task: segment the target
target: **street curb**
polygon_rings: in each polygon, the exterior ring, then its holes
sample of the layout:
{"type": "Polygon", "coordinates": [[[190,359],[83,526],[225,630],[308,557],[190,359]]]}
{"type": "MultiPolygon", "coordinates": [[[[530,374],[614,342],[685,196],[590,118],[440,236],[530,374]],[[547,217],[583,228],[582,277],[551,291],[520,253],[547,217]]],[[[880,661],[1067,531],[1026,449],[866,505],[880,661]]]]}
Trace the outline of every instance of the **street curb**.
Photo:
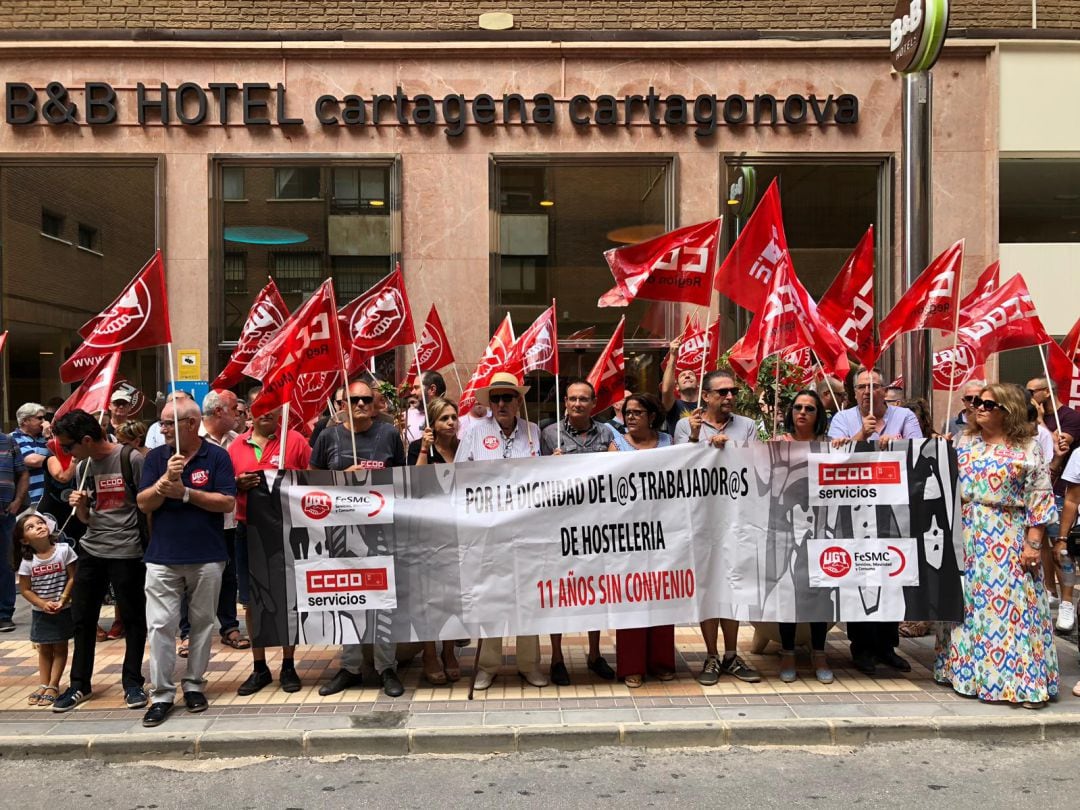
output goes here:
{"type": "Polygon", "coordinates": [[[1034,742],[1080,739],[1080,716],[1034,715],[990,718],[947,717],[744,720],[687,723],[647,722],[618,724],[474,727],[451,728],[217,731],[171,733],[32,736],[0,736],[0,761],[43,759],[118,762],[249,757],[402,756],[413,754],[450,754],[487,755],[549,750],[577,751],[603,747],[664,748],[750,746],[855,747],[868,744],[941,739],[984,742],[1034,742]]]}

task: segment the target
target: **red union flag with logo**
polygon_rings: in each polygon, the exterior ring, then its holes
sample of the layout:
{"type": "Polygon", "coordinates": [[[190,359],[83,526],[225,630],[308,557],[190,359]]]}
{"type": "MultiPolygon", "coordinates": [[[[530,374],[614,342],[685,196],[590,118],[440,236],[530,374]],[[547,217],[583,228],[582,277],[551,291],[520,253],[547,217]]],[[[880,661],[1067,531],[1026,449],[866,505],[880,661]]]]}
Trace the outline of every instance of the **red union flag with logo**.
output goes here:
{"type": "Polygon", "coordinates": [[[982,299],[962,313],[958,336],[958,340],[969,345],[975,352],[980,363],[996,352],[1039,345],[1052,342],[1040,320],[1023,277],[1018,273],[988,296],[982,299]]]}
{"type": "Polygon", "coordinates": [[[336,387],[340,385],[341,371],[334,370],[299,374],[291,390],[289,417],[289,427],[302,433],[306,436],[310,436],[315,423],[326,407],[336,387]]]}
{"type": "Polygon", "coordinates": [[[559,374],[557,333],[555,302],[540,315],[512,346],[505,361],[505,370],[519,377],[535,371],[547,371],[554,374],[559,374]]]}
{"type": "Polygon", "coordinates": [[[513,330],[509,313],[500,324],[491,339],[473,374],[469,380],[462,394],[459,404],[459,411],[463,416],[476,404],[475,393],[478,389],[486,386],[494,373],[503,369],[510,349],[514,342],[513,330]]]}
{"type": "Polygon", "coordinates": [[[995,261],[984,270],[977,280],[974,289],[960,301],[961,318],[962,320],[964,311],[990,295],[997,290],[1000,285],[1000,262],[995,261]]]}
{"type": "Polygon", "coordinates": [[[410,381],[416,378],[424,370],[437,370],[454,362],[455,358],[451,349],[447,335],[437,311],[436,306],[432,305],[416,347],[416,355],[407,378],[410,381]]]}
{"type": "Polygon", "coordinates": [[[874,231],[871,225],[843,266],[840,272],[818,303],[818,312],[834,329],[850,353],[866,367],[872,367],[878,356],[874,335],[874,231]]]}
{"type": "Polygon", "coordinates": [[[365,366],[370,358],[396,347],[415,343],[415,335],[411,313],[400,265],[394,271],[362,295],[341,308],[339,315],[342,337],[348,356],[347,368],[350,376],[365,366]]]}
{"type": "Polygon", "coordinates": [[[638,244],[607,250],[604,255],[622,295],[627,302],[639,298],[657,301],[683,302],[706,306],[711,302],[713,274],[717,263],[722,217],[707,222],[681,228],[638,244]]]}
{"type": "Polygon", "coordinates": [[[602,411],[624,398],[625,394],[624,380],[625,376],[624,343],[624,334],[625,316],[619,322],[611,338],[586,378],[595,390],[596,398],[594,413],[602,411]]]}
{"type": "Polygon", "coordinates": [[[764,304],[773,275],[778,271],[790,268],[790,257],[783,224],[778,186],[774,178],[716,273],[715,288],[733,302],[754,313],[759,312],[764,304]]]}
{"type": "Polygon", "coordinates": [[[955,347],[949,347],[933,353],[932,372],[933,386],[934,390],[951,391],[961,390],[968,382],[977,379],[985,379],[987,374],[985,365],[979,360],[974,349],[965,343],[959,341],[955,347]]]}
{"type": "Polygon", "coordinates": [[[1047,344],[1047,365],[1049,374],[1061,403],[1072,408],[1080,408],[1080,369],[1064,350],[1056,343],[1052,341],[1047,344]]]}
{"type": "MultiPolygon", "coordinates": [[[[704,364],[706,371],[715,368],[719,353],[719,320],[703,328],[695,317],[687,318],[682,335],[680,337],[681,342],[675,358],[676,375],[689,370],[699,375],[704,364]]],[[[668,356],[665,355],[661,368],[665,370],[669,361],[668,356]]]]}
{"type": "Polygon", "coordinates": [[[54,420],[74,409],[80,409],[92,414],[107,411],[120,357],[120,352],[116,352],[100,359],[97,366],[93,371],[55,412],[54,420]]]}
{"type": "Polygon", "coordinates": [[[224,369],[210,385],[211,389],[225,389],[233,387],[242,381],[244,370],[257,350],[271,339],[288,317],[288,309],[273,280],[272,280],[259,292],[249,312],[241,332],[237,345],[224,369]]]}
{"type": "Polygon", "coordinates": [[[243,373],[263,381],[263,391],[251,406],[252,416],[259,416],[292,401],[295,389],[303,375],[324,372],[339,372],[343,355],[332,282],[329,278],[285,323],[274,337],[257,351],[243,373]]]}
{"type": "Polygon", "coordinates": [[[159,249],[125,288],[112,304],[84,326],[80,331],[85,340],[59,368],[62,382],[73,382],[84,379],[97,365],[96,358],[118,352],[152,347],[172,342],[167,302],[163,260],[159,249]]]}
{"type": "Polygon", "coordinates": [[[920,275],[879,325],[880,345],[883,352],[900,334],[916,330],[937,328],[953,332],[958,315],[960,282],[965,241],[961,239],[935,258],[920,275]]]}

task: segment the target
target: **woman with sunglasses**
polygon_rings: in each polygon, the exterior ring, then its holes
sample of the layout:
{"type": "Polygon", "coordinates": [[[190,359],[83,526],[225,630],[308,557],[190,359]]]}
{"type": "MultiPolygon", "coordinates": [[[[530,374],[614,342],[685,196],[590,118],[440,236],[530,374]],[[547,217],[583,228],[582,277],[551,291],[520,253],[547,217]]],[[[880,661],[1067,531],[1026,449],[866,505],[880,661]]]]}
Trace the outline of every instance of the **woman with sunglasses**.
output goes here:
{"type": "MultiPolygon", "coordinates": [[[[673,624],[653,627],[616,630],[617,677],[629,688],[642,687],[647,672],[663,682],[675,679],[675,642],[673,624]]],[[[637,393],[626,397],[623,404],[623,414],[626,425],[626,433],[613,432],[609,452],[626,452],[671,446],[672,437],[660,429],[665,425],[666,416],[658,399],[652,395],[637,393]]]]}
{"type": "MultiPolygon", "coordinates": [[[[804,389],[797,393],[785,417],[784,423],[786,432],[783,439],[789,441],[808,442],[812,441],[827,442],[828,416],[823,401],[814,390],[804,389]]],[[[835,678],[826,660],[825,645],[828,628],[827,622],[809,622],[812,648],[811,658],[816,678],[822,684],[832,683],[835,678]]],[[[779,629],[781,644],[780,670],[779,675],[782,682],[791,683],[798,679],[795,653],[796,623],[780,622],[779,629]]],[[[796,538],[795,576],[805,579],[808,575],[808,564],[806,538],[796,538]]]]}
{"type": "Polygon", "coordinates": [[[1022,390],[1015,385],[998,383],[986,386],[973,401],[976,417],[956,443],[962,504],[965,614],[963,623],[946,629],[939,638],[934,675],[937,681],[951,684],[956,692],[988,702],[1018,703],[1036,710],[1058,693],[1060,676],[1049,607],[1040,564],[1046,524],[1054,522],[1056,513],[1047,466],[1034,436],[1022,390]]]}

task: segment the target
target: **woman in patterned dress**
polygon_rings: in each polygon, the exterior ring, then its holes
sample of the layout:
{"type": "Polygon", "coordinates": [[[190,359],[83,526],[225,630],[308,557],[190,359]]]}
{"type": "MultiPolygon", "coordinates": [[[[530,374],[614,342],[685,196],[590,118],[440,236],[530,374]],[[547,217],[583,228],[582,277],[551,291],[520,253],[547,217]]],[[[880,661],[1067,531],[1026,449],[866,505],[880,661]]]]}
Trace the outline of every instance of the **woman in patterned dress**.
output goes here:
{"type": "Polygon", "coordinates": [[[956,441],[963,523],[965,620],[939,637],[934,679],[951,684],[958,693],[983,700],[1022,704],[1025,708],[1040,709],[1059,692],[1059,671],[1048,602],[1039,562],[1046,524],[1055,521],[1055,509],[1049,476],[1031,424],[1027,421],[1024,395],[1015,384],[989,384],[974,400],[976,419],[956,441]]]}

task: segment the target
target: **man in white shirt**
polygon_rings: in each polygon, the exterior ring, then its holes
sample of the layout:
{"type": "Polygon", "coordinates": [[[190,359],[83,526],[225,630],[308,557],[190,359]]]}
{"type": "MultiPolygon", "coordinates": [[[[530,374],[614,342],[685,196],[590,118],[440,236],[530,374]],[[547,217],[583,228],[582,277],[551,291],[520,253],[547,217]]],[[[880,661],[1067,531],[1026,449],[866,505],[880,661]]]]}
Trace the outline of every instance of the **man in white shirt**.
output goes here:
{"type": "Polygon", "coordinates": [[[436,371],[426,371],[414,380],[410,394],[417,400],[416,406],[408,408],[406,412],[406,433],[405,442],[406,446],[413,441],[420,439],[426,426],[425,402],[430,402],[433,398],[444,396],[446,389],[446,382],[440,373],[436,371]]]}
{"type": "MultiPolygon", "coordinates": [[[[491,417],[476,419],[462,438],[454,462],[533,457],[541,454],[541,438],[538,426],[519,417],[522,400],[529,387],[522,385],[515,375],[499,371],[493,376],[489,385],[476,391],[477,400],[491,408],[491,417]]],[[[518,671],[529,684],[539,687],[547,686],[550,680],[540,670],[539,636],[518,636],[516,642],[516,655],[518,671]]],[[[502,638],[484,639],[478,662],[475,689],[486,690],[492,684],[502,663],[502,638]]]]}

